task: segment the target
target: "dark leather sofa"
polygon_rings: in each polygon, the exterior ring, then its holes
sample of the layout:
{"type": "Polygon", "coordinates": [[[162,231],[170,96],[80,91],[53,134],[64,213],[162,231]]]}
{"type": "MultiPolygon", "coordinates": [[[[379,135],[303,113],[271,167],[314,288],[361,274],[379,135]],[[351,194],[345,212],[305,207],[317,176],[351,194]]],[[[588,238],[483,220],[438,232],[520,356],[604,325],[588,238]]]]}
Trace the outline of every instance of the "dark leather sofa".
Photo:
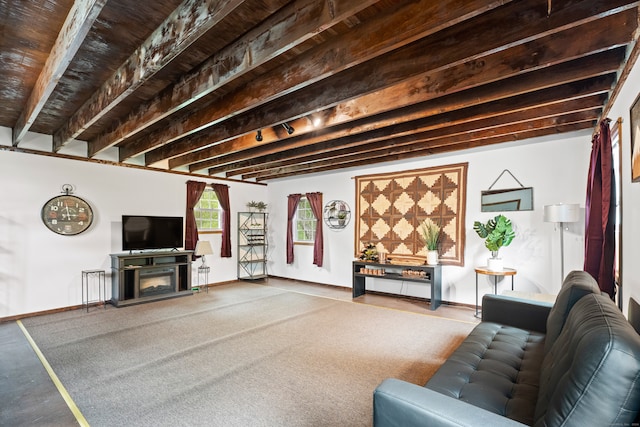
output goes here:
{"type": "Polygon", "coordinates": [[[501,426],[530,425],[550,427],[557,426],[636,426],[640,409],[640,337],[608,296],[601,294],[596,283],[587,272],[575,271],[567,275],[554,305],[495,295],[485,295],[481,322],[423,387],[396,379],[385,379],[374,391],[374,427],[403,426],[501,426]]]}

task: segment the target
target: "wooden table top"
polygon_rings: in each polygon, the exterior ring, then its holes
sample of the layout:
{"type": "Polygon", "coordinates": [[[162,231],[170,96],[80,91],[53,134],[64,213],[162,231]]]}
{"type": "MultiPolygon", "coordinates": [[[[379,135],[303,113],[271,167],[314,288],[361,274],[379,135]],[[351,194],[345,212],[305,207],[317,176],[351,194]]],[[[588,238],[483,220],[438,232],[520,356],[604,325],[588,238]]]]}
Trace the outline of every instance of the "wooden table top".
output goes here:
{"type": "Polygon", "coordinates": [[[504,276],[512,276],[517,274],[517,270],[512,268],[503,268],[503,270],[499,271],[489,270],[487,266],[480,266],[482,267],[477,267],[475,268],[475,272],[479,274],[489,275],[504,276]]]}

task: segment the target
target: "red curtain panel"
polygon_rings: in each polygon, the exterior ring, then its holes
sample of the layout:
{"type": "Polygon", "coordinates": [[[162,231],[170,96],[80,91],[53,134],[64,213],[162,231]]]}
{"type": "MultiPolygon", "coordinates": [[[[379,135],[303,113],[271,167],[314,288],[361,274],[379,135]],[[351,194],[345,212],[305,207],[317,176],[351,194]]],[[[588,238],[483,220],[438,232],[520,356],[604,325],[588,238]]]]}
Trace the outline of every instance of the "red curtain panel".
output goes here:
{"type": "Polygon", "coordinates": [[[611,139],[608,119],[601,121],[599,132],[592,138],[592,149],[587,186],[587,192],[585,208],[586,213],[585,224],[585,251],[584,270],[590,273],[597,281],[601,290],[608,293],[613,300],[615,296],[615,269],[614,265],[615,249],[615,238],[614,234],[615,218],[615,181],[613,169],[611,139]]]}

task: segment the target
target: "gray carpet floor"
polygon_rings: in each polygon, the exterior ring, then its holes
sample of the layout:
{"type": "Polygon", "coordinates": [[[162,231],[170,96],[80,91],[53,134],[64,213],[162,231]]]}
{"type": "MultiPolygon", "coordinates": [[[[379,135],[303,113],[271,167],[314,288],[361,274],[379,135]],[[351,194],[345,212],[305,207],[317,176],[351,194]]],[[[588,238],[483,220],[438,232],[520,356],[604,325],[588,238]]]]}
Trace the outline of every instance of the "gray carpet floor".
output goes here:
{"type": "Polygon", "coordinates": [[[384,378],[395,377],[422,385],[475,326],[470,323],[307,295],[251,283],[242,282],[215,287],[208,293],[118,309],[94,310],[89,313],[79,310],[25,319],[24,324],[86,419],[93,426],[367,426],[372,425],[372,392],[384,378]]]}

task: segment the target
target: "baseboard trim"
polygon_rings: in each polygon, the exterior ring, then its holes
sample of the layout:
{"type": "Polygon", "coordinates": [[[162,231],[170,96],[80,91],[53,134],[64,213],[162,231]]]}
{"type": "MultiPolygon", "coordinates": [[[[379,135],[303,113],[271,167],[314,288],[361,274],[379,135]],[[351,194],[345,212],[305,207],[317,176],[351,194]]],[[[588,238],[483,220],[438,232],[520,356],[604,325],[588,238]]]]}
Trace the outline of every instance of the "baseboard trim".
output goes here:
{"type": "Polygon", "coordinates": [[[343,289],[351,289],[351,287],[349,286],[344,286],[324,283],[318,282],[309,281],[298,279],[293,279],[291,278],[272,275],[269,275],[267,279],[269,278],[273,278],[275,279],[301,283],[315,285],[319,285],[343,289]]]}
{"type": "MultiPolygon", "coordinates": [[[[40,311],[11,316],[4,317],[0,317],[0,323],[19,320],[22,319],[39,316],[43,315],[52,314],[80,309],[84,307],[84,305],[76,305],[72,306],[40,311]]],[[[98,304],[102,305],[102,303],[95,303],[94,305],[98,305],[98,304]]]]}
{"type": "MultiPolygon", "coordinates": [[[[367,290],[366,293],[376,295],[387,296],[397,298],[402,298],[407,300],[425,302],[430,302],[430,298],[419,297],[415,296],[405,295],[376,291],[367,290]]],[[[269,278],[309,284],[326,286],[344,289],[351,289],[351,287],[344,286],[303,280],[271,275],[269,275],[269,278]]],[[[475,305],[442,300],[440,305],[445,305],[453,307],[462,307],[475,309],[475,305]]]]}
{"type": "MultiPolygon", "coordinates": [[[[50,314],[53,314],[62,312],[75,310],[84,308],[84,305],[75,305],[53,309],[45,310],[36,312],[26,313],[21,314],[12,316],[0,317],[0,323],[3,323],[33,317],[50,314]]],[[[202,288],[211,287],[233,283],[238,282],[238,279],[228,281],[208,284],[206,285],[202,285],[202,288]]],[[[101,302],[96,302],[89,305],[91,307],[97,306],[101,306],[104,304],[101,302]]],[[[111,304],[110,299],[105,303],[111,304]]]]}
{"type": "Polygon", "coordinates": [[[226,281],[220,282],[212,283],[201,285],[202,288],[210,288],[212,287],[226,285],[239,282],[242,280],[236,279],[233,280],[226,281]]]}

